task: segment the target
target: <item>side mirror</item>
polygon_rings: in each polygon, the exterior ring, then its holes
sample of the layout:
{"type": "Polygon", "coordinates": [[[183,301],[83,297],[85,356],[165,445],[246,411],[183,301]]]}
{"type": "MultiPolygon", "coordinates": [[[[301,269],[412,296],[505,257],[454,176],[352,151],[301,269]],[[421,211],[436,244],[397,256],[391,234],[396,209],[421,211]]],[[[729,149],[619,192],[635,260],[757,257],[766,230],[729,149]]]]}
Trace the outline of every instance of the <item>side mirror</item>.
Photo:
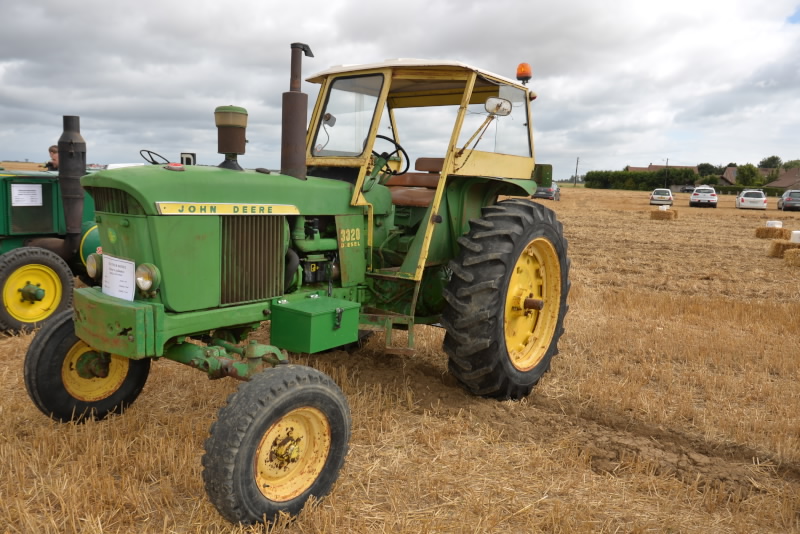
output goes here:
{"type": "Polygon", "coordinates": [[[506,99],[495,97],[489,97],[485,103],[485,109],[487,113],[497,116],[508,116],[512,110],[512,105],[510,101],[506,99]]]}

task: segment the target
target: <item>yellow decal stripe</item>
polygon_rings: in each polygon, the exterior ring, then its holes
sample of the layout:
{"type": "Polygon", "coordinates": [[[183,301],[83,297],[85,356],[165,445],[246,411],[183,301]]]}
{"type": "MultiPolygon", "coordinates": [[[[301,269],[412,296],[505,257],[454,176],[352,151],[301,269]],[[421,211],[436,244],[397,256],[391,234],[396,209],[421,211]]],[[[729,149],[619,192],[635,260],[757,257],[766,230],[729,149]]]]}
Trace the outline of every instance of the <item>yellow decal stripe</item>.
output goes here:
{"type": "Polygon", "coordinates": [[[180,202],[155,202],[159,214],[164,215],[285,215],[300,214],[298,209],[295,205],[275,204],[251,204],[229,203],[202,203],[180,202]]]}

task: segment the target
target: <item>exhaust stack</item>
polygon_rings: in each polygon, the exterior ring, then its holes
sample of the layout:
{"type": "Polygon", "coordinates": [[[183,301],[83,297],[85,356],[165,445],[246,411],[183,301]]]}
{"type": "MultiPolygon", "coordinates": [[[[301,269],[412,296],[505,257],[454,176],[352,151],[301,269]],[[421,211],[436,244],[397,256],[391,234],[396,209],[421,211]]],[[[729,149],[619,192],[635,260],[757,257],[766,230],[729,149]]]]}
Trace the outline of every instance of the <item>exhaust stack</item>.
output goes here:
{"type": "Polygon", "coordinates": [[[29,241],[25,245],[42,247],[55,253],[68,262],[76,256],[80,244],[84,197],[84,193],[79,179],[86,174],[86,144],[80,133],[80,116],[63,116],[63,132],[58,141],[59,167],[58,175],[66,226],[66,234],[65,239],[53,238],[40,238],[29,241]]]}
{"type": "Polygon", "coordinates": [[[301,92],[302,61],[302,54],[308,57],[314,57],[309,45],[301,43],[291,43],[291,54],[290,90],[282,94],[282,131],[281,154],[281,173],[305,180],[307,171],[305,153],[305,144],[307,120],[308,95],[301,92]]]}

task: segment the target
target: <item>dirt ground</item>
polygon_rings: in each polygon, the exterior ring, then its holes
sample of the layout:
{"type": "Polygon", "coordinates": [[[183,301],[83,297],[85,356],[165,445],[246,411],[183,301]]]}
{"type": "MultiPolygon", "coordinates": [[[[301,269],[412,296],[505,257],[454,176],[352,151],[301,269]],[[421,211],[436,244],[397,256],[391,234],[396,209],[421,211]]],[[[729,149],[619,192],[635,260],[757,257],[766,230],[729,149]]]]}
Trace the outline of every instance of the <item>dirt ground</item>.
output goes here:
{"type": "MultiPolygon", "coordinates": [[[[346,393],[354,416],[350,454],[331,494],[293,520],[278,521],[269,532],[373,533],[662,532],[800,532],[800,379],[797,362],[800,333],[800,269],[767,254],[770,242],[754,235],[769,220],[781,220],[785,228],[800,230],[800,213],[776,212],[774,197],[767,212],[735,210],[732,197],[723,196],[717,209],[688,208],[688,194],[677,194],[674,220],[651,220],[647,192],[598,191],[566,187],[560,202],[544,201],[564,224],[572,267],[566,331],[551,370],[528,398],[516,403],[470,397],[447,372],[440,328],[417,327],[417,355],[384,356],[381,336],[374,336],[364,349],[296,359],[329,373],[346,393]]],[[[155,362],[142,396],[125,415],[95,424],[57,425],[40,414],[28,399],[22,382],[22,361],[30,335],[0,340],[0,415],[6,427],[0,438],[0,532],[264,532],[266,528],[232,526],[223,521],[204,497],[200,460],[209,424],[237,384],[232,380],[210,381],[198,372],[170,362],[155,362]]]]}

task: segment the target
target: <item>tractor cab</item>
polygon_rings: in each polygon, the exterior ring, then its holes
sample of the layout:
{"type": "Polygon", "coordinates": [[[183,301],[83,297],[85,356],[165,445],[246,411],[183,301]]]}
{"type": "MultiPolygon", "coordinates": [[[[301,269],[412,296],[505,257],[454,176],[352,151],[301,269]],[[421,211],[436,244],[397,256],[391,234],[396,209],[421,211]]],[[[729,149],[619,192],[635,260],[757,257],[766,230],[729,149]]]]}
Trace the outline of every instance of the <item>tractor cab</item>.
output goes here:
{"type": "MultiPolygon", "coordinates": [[[[368,226],[367,246],[373,249],[369,266],[373,272],[420,281],[426,268],[441,264],[453,256],[454,239],[466,232],[469,218],[479,216],[481,207],[494,203],[499,195],[529,196],[535,188],[534,175],[535,164],[529,103],[536,96],[525,85],[459,62],[402,59],[352,67],[334,67],[309,77],[308,81],[322,85],[307,134],[305,159],[309,175],[345,180],[353,184],[351,205],[367,207],[373,217],[387,219],[383,226],[368,226]]],[[[540,166],[536,172],[549,171],[549,166],[540,166]]]]}
{"type": "MultiPolygon", "coordinates": [[[[307,81],[322,84],[308,134],[306,160],[311,174],[345,178],[357,184],[357,191],[367,192],[375,183],[396,187],[431,187],[430,172],[440,176],[481,176],[530,180],[534,165],[528,101],[536,97],[524,85],[458,62],[411,60],[395,60],[382,63],[355,67],[335,67],[312,76],[307,81]]],[[[403,197],[398,195],[397,202],[403,203],[403,197]]],[[[353,203],[359,203],[356,192],[353,203]]]]}

